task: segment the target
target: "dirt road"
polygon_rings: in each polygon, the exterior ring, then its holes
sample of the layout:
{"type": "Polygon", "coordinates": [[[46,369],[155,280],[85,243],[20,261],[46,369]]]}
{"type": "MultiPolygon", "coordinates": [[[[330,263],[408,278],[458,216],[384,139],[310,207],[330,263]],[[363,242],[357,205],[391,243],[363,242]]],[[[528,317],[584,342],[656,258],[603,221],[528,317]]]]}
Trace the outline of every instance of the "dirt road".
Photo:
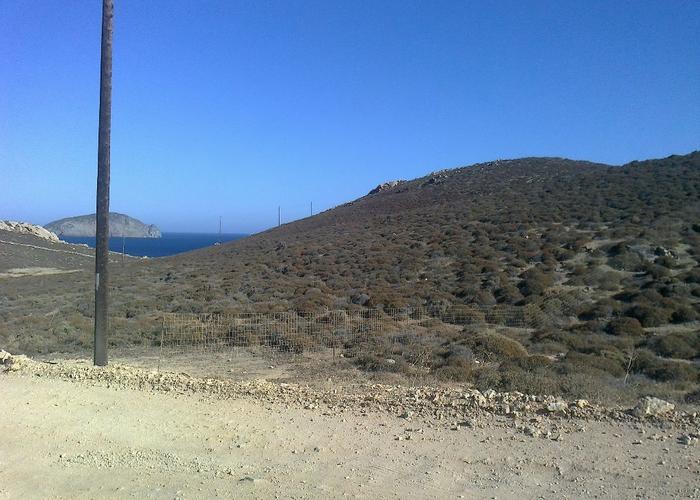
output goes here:
{"type": "Polygon", "coordinates": [[[450,430],[450,425],[403,418],[381,412],[330,414],[322,410],[247,398],[226,399],[146,391],[11,372],[0,374],[2,409],[0,413],[0,498],[386,498],[700,498],[700,449],[697,444],[684,445],[677,442],[677,430],[633,423],[571,421],[567,432],[557,439],[529,436],[501,424],[495,415],[493,422],[450,430]]]}

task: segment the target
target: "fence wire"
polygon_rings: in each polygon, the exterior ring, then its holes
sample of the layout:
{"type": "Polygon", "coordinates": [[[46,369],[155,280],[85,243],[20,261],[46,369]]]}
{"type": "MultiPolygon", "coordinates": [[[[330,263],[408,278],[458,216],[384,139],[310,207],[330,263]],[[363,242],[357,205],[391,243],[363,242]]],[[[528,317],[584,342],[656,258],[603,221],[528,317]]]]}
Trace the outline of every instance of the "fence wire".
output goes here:
{"type": "Polygon", "coordinates": [[[472,325],[476,328],[496,327],[525,329],[538,327],[542,322],[542,313],[538,308],[505,306],[485,307],[453,306],[441,309],[419,308],[409,308],[378,310],[370,309],[349,311],[343,310],[330,310],[314,312],[287,311],[283,312],[221,314],[184,314],[176,313],[164,315],[161,336],[161,350],[173,353],[231,350],[242,348],[248,351],[281,352],[295,354],[332,349],[334,356],[338,350],[369,348],[384,337],[396,338],[396,334],[420,327],[427,329],[440,323],[455,325],[472,325]]]}

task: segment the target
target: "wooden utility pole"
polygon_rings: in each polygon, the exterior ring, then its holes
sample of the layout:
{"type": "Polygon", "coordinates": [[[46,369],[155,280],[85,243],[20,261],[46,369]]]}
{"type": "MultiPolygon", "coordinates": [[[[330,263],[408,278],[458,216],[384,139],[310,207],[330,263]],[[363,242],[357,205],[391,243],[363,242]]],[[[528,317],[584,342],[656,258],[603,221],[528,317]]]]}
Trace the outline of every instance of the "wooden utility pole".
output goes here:
{"type": "Polygon", "coordinates": [[[281,206],[278,206],[278,227],[282,226],[281,225],[281,206]]]}
{"type": "Polygon", "coordinates": [[[311,200],[310,205],[310,215],[313,216],[313,203],[311,200]]]}
{"type": "Polygon", "coordinates": [[[111,108],[113,16],[114,10],[113,0],[103,0],[101,47],[100,99],[99,114],[97,194],[96,199],[96,239],[95,262],[95,318],[94,341],[94,365],[99,366],[107,366],[107,360],[108,292],[109,227],[110,162],[111,108]]]}

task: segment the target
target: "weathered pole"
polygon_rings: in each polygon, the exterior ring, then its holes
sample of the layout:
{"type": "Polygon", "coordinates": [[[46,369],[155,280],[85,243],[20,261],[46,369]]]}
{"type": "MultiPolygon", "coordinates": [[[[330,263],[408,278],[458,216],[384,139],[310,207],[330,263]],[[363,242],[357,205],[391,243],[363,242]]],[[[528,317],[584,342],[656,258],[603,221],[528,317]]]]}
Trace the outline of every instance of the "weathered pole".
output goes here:
{"type": "Polygon", "coordinates": [[[96,239],[95,262],[95,319],[94,342],[94,365],[99,366],[107,366],[107,360],[108,294],[109,224],[110,158],[112,67],[113,14],[114,10],[113,0],[103,0],[101,48],[100,98],[99,115],[97,192],[96,201],[96,239]]]}

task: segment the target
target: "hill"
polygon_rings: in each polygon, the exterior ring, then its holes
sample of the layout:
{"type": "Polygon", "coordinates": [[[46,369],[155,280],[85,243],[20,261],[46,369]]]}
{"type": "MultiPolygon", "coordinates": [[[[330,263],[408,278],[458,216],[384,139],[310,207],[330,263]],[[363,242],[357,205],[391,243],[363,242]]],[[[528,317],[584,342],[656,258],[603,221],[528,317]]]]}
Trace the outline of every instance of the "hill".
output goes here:
{"type": "MultiPolygon", "coordinates": [[[[127,262],[112,267],[111,346],[157,342],[162,312],[199,313],[374,308],[387,311],[397,308],[418,307],[438,313],[456,305],[492,310],[539,311],[538,323],[516,328],[506,325],[446,324],[440,316],[376,340],[369,355],[348,354],[347,361],[367,371],[473,383],[476,387],[617,401],[649,394],[691,402],[700,399],[699,381],[700,335],[700,152],[615,166],[556,158],[531,158],[492,162],[436,172],[415,180],[387,183],[366,196],[323,213],[226,244],[166,258],[127,262]]],[[[0,281],[2,301],[0,337],[7,349],[27,353],[89,348],[92,319],[92,277],[88,272],[61,276],[0,281]]]]}
{"type": "Polygon", "coordinates": [[[658,291],[678,304],[691,302],[692,276],[698,255],[700,208],[700,153],[615,167],[555,158],[532,158],[488,163],[439,172],[393,186],[318,215],[292,223],[229,244],[166,259],[175,270],[194,269],[213,280],[213,293],[237,305],[269,303],[301,308],[348,306],[355,303],[378,308],[414,305],[443,308],[446,303],[517,304],[541,301],[553,294],[574,294],[577,302],[596,301],[617,292],[658,291]]]}
{"type": "MultiPolygon", "coordinates": [[[[109,225],[110,236],[117,237],[160,238],[161,232],[156,225],[147,225],[136,219],[123,214],[110,212],[109,225]]],[[[66,218],[47,223],[44,227],[60,236],[94,237],[96,232],[96,219],[95,214],[86,215],[66,218]]]]}

